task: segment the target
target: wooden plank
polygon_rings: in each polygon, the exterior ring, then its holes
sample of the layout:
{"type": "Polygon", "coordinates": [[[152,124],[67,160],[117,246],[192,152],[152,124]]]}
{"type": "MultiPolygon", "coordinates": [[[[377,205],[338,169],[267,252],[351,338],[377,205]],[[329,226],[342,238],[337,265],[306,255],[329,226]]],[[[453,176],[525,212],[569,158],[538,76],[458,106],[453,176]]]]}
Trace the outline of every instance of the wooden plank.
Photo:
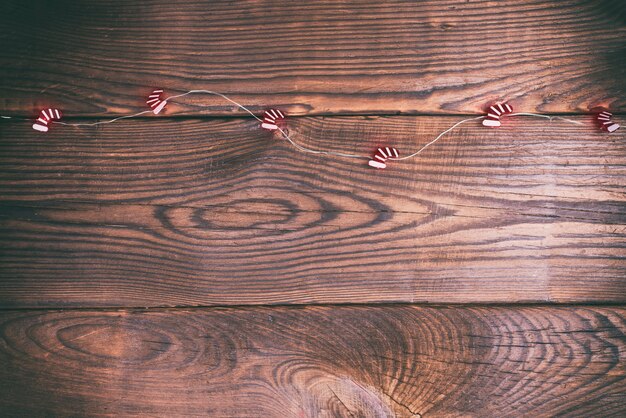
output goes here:
{"type": "MultiPolygon", "coordinates": [[[[570,0],[557,2],[525,0],[491,1],[323,1],[291,2],[272,0],[238,3],[194,0],[181,3],[162,0],[143,2],[103,1],[60,5],[55,2],[4,0],[0,16],[0,98],[0,114],[36,114],[41,107],[60,106],[69,115],[125,114],[145,109],[144,98],[155,87],[165,88],[170,94],[196,89],[210,89],[231,95],[256,110],[275,104],[294,114],[368,114],[481,112],[487,102],[508,99],[524,111],[584,112],[598,104],[624,110],[626,91],[624,72],[625,2],[608,0],[589,2],[570,0]]],[[[181,105],[168,107],[168,114],[231,114],[237,110],[219,98],[189,97],[181,105]]]]}
{"type": "Polygon", "coordinates": [[[4,312],[0,314],[0,411],[3,416],[114,416],[309,417],[534,416],[623,416],[626,411],[624,308],[562,307],[421,308],[419,307],[324,307],[229,310],[176,310],[100,312],[78,311],[54,312],[4,312]]]}
{"type": "MultiPolygon", "coordinates": [[[[589,118],[576,118],[586,126],[536,120],[510,120],[499,130],[486,129],[474,121],[427,150],[417,159],[392,163],[386,171],[371,170],[363,161],[298,153],[287,143],[261,131],[252,120],[158,120],[122,123],[92,130],[53,129],[48,136],[35,135],[26,124],[3,123],[0,146],[0,307],[229,305],[234,304],[404,302],[622,302],[626,300],[626,142],[621,131],[611,136],[596,131],[589,118]]],[[[290,120],[293,137],[307,146],[363,154],[385,139],[406,154],[458,120],[450,117],[401,117],[379,118],[334,117],[290,120]]]]}

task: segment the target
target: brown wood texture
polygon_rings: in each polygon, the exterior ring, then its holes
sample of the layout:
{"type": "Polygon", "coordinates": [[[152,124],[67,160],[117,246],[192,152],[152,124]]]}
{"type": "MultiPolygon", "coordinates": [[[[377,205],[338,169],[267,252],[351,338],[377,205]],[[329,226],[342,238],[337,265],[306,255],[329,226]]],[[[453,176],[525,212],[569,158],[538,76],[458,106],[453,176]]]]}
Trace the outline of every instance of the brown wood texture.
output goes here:
{"type": "MultiPolygon", "coordinates": [[[[591,107],[602,105],[625,109],[626,3],[614,0],[522,1],[316,1],[298,2],[276,1],[187,1],[183,3],[160,0],[137,2],[114,0],[88,1],[4,0],[0,6],[0,109],[3,114],[36,114],[41,106],[59,106],[69,115],[125,114],[146,108],[142,98],[158,86],[172,94],[193,89],[210,89],[229,94],[256,109],[275,104],[293,114],[479,113],[487,102],[505,98],[521,109],[554,112],[585,112],[591,107]]],[[[168,114],[232,114],[237,110],[218,98],[190,97],[181,105],[167,107],[168,114]]]]}
{"type": "Polygon", "coordinates": [[[616,0],[512,1],[249,1],[3,0],[0,6],[0,114],[18,118],[0,120],[0,416],[329,417],[626,417],[626,319],[626,130],[609,135],[597,131],[588,110],[608,106],[623,126],[626,85],[626,3],[616,0]],[[165,88],[167,96],[201,88],[226,94],[257,112],[274,105],[290,114],[287,127],[295,140],[308,147],[365,156],[384,142],[407,155],[468,114],[482,113],[488,103],[508,99],[517,111],[560,114],[583,124],[522,117],[507,120],[497,131],[469,122],[413,160],[392,163],[384,173],[368,168],[365,161],[298,153],[285,141],[259,129],[257,122],[218,96],[192,95],[170,102],[163,114],[88,128],[53,126],[48,135],[35,134],[27,120],[44,107],[59,107],[71,123],[145,111],[145,98],[153,88],[165,88]]]}
{"type": "Polygon", "coordinates": [[[624,308],[540,308],[536,307],[448,308],[392,307],[334,307],[172,310],[136,312],[2,312],[0,316],[0,413],[4,416],[135,416],[289,417],[475,417],[622,416],[626,410],[624,357],[626,324],[624,308]]]}
{"type": "MultiPolygon", "coordinates": [[[[0,305],[4,307],[69,306],[153,306],[303,303],[424,302],[581,302],[624,301],[626,297],[626,143],[622,131],[610,136],[597,131],[588,117],[576,117],[584,126],[519,117],[508,120],[500,130],[485,129],[478,121],[468,123],[413,160],[395,162],[384,172],[369,169],[365,161],[298,153],[286,142],[260,130],[254,120],[161,120],[125,122],[97,129],[55,127],[47,136],[32,136],[30,127],[21,123],[3,124],[0,145],[0,305]]],[[[378,118],[328,117],[290,120],[292,138],[309,147],[364,154],[384,139],[407,154],[456,121],[459,117],[400,117],[378,118]]]]}

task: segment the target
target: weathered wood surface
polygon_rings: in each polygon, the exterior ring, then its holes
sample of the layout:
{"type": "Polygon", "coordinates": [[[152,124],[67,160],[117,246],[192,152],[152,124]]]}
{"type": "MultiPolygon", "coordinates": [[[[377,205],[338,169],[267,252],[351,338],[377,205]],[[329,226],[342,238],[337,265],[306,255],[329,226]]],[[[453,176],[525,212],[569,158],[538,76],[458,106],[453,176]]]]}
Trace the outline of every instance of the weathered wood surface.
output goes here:
{"type": "MultiPolygon", "coordinates": [[[[144,109],[143,97],[158,86],[173,94],[192,89],[210,89],[229,94],[256,109],[269,105],[279,105],[293,114],[395,114],[400,112],[479,113],[487,102],[508,98],[520,109],[559,112],[586,112],[591,106],[604,105],[625,109],[626,3],[614,0],[594,1],[569,0],[565,1],[379,1],[187,1],[183,4],[164,0],[141,2],[106,0],[92,2],[3,0],[0,6],[0,111],[4,114],[36,114],[41,106],[58,105],[69,115],[123,114],[144,109]]],[[[194,97],[185,99],[186,106],[168,106],[167,114],[232,114],[236,109],[217,98],[194,97]]]]}
{"type": "MultiPolygon", "coordinates": [[[[585,126],[533,119],[508,120],[500,130],[490,130],[471,122],[413,160],[393,163],[384,173],[367,168],[364,161],[301,154],[248,119],[185,119],[166,116],[241,116],[241,111],[219,98],[196,94],[171,103],[158,120],[145,118],[92,128],[53,127],[48,135],[36,134],[25,121],[0,119],[0,416],[148,416],[275,417],[626,416],[624,306],[521,306],[519,302],[625,303],[626,297],[626,132],[607,135],[597,132],[589,116],[572,117],[585,126]],[[407,306],[391,302],[506,303],[500,306],[407,306]],[[388,302],[382,306],[243,307],[261,304],[363,304],[388,302]],[[121,307],[117,310],[36,311],[36,307],[121,307]],[[128,309],[128,307],[239,305],[235,308],[128,309]]],[[[293,138],[306,146],[365,155],[384,142],[408,154],[460,119],[442,114],[481,113],[486,103],[507,99],[520,111],[583,113],[600,104],[622,112],[626,103],[626,3],[619,1],[307,1],[100,1],[96,2],[4,0],[0,5],[0,115],[33,117],[41,107],[58,106],[70,117],[112,116],[145,110],[144,96],[157,86],[174,95],[191,89],[208,89],[228,94],[258,112],[272,104],[294,115],[335,115],[288,119],[293,138]]]]}
{"type": "Polygon", "coordinates": [[[489,308],[425,308],[395,307],[331,307],[234,309],[96,312],[82,311],[50,312],[4,312],[0,314],[0,413],[5,416],[131,416],[292,417],[343,417],[558,416],[623,416],[626,411],[624,354],[626,350],[624,308],[549,308],[545,307],[489,308]]]}
{"type": "MultiPolygon", "coordinates": [[[[323,157],[296,152],[286,141],[274,139],[250,120],[161,120],[124,122],[98,129],[54,128],[47,136],[35,135],[24,123],[2,123],[0,146],[0,307],[64,306],[156,306],[297,303],[430,302],[512,302],[517,301],[594,302],[626,300],[626,142],[621,132],[608,136],[594,129],[589,117],[579,117],[585,126],[531,119],[508,120],[500,130],[490,130],[473,121],[424,152],[419,159],[394,162],[383,172],[366,167],[366,161],[323,157]]],[[[326,118],[291,119],[290,128],[294,138],[307,146],[363,154],[385,139],[407,154],[459,119],[455,117],[326,118]]]]}

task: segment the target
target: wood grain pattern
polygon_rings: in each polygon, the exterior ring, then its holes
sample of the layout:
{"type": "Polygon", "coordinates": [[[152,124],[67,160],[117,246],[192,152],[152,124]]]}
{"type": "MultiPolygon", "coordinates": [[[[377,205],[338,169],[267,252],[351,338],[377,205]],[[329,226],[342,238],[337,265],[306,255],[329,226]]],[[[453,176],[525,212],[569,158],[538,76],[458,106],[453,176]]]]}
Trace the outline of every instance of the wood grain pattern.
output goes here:
{"type": "MultiPolygon", "coordinates": [[[[42,138],[22,124],[3,124],[0,155],[0,307],[71,306],[159,306],[300,303],[403,302],[626,301],[626,144],[623,133],[607,136],[590,127],[553,122],[548,129],[544,120],[516,119],[494,132],[472,123],[426,151],[419,159],[393,163],[384,173],[371,169],[362,161],[301,154],[248,120],[172,120],[136,121],[94,130],[57,129],[42,138]]],[[[290,122],[293,137],[309,146],[364,153],[386,138],[406,154],[458,119],[440,117],[340,118],[301,118],[290,122]]],[[[589,117],[576,119],[591,124],[589,117]]]]}
{"type": "Polygon", "coordinates": [[[96,312],[82,311],[50,312],[4,312],[0,314],[0,410],[3,416],[116,416],[307,417],[337,417],[568,416],[618,417],[626,413],[624,308],[557,308],[535,307],[501,308],[423,308],[397,307],[352,307],[260,308],[241,310],[190,310],[96,312]]]}
{"type": "MultiPolygon", "coordinates": [[[[26,121],[0,119],[0,417],[76,416],[345,417],[626,417],[625,319],[626,277],[626,132],[602,135],[587,116],[572,117],[584,126],[520,117],[493,131],[471,122],[412,161],[394,162],[384,173],[367,168],[365,161],[301,154],[248,119],[220,98],[199,94],[170,103],[163,115],[85,129],[53,126],[48,135],[35,134],[26,121]],[[554,306],[565,301],[598,306],[554,306]],[[39,312],[38,307],[81,309],[39,312]],[[408,306],[413,302],[443,304],[439,306],[408,306]]],[[[0,4],[0,115],[33,117],[41,107],[60,107],[67,117],[87,121],[145,110],[144,97],[157,86],[174,95],[194,88],[224,92],[259,113],[271,104],[289,112],[292,137],[307,147],[366,155],[381,143],[397,147],[405,156],[460,119],[440,114],[479,113],[494,100],[509,100],[516,110],[580,114],[596,106],[610,107],[622,124],[626,87],[626,3],[617,0],[511,1],[389,1],[357,0],[176,2],[4,0],[0,4]]]]}
{"type": "MultiPolygon", "coordinates": [[[[192,89],[210,89],[230,94],[257,110],[269,105],[278,105],[292,114],[471,113],[480,112],[488,101],[510,99],[519,109],[555,112],[585,112],[592,107],[605,104],[622,111],[625,105],[626,3],[617,0],[515,1],[334,1],[289,2],[277,0],[251,1],[187,1],[183,4],[161,0],[134,2],[118,0],[86,1],[4,0],[0,6],[0,109],[3,114],[36,114],[41,106],[59,105],[69,115],[96,115],[129,113],[144,109],[143,97],[158,86],[173,94],[192,89]]],[[[168,106],[168,114],[232,114],[237,110],[217,98],[195,97],[184,100],[184,104],[168,106]]]]}

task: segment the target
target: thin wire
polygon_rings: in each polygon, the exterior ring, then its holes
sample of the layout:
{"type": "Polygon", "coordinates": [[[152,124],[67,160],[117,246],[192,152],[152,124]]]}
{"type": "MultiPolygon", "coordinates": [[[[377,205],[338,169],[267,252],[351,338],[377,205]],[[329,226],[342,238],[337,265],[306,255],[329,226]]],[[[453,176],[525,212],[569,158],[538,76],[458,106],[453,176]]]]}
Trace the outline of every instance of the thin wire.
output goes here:
{"type": "MultiPolygon", "coordinates": [[[[364,156],[330,151],[315,150],[302,146],[297,143],[282,129],[278,127],[279,130],[285,139],[287,139],[294,147],[302,152],[316,154],[330,155],[348,158],[369,158],[364,156]]],[[[243,105],[222,94],[221,93],[209,90],[190,90],[188,92],[170,97],[164,100],[171,100],[183,97],[192,94],[202,93],[216,95],[221,97],[237,106],[248,113],[258,121],[263,122],[261,118],[257,117],[253,112],[243,105]]]]}
{"type": "MultiPolygon", "coordinates": [[[[162,100],[165,101],[171,100],[192,94],[196,94],[200,93],[205,94],[209,94],[219,96],[232,103],[248,113],[260,122],[262,122],[262,120],[246,107],[239,103],[220,93],[208,90],[190,90],[188,92],[168,97],[162,100]]],[[[83,126],[94,126],[112,123],[124,119],[134,118],[152,112],[149,109],[135,114],[123,116],[108,120],[91,123],[70,123],[58,121],[50,121],[53,123],[66,126],[74,126],[78,127],[83,126]]],[[[9,118],[8,116],[3,118],[9,118]]]]}
{"type": "Polygon", "coordinates": [[[147,113],[151,113],[150,109],[135,114],[123,116],[108,120],[91,123],[69,123],[58,121],[50,121],[53,123],[66,126],[74,126],[78,127],[83,126],[94,126],[103,124],[107,124],[112,123],[124,119],[134,118],[147,113]]]}
{"type": "Polygon", "coordinates": [[[30,121],[33,119],[20,117],[15,117],[0,115],[0,118],[5,119],[11,119],[23,121],[30,121]]]}
{"type": "Polygon", "coordinates": [[[239,103],[220,93],[209,90],[190,90],[188,92],[166,98],[165,101],[183,97],[192,94],[196,94],[200,93],[205,94],[209,94],[219,96],[232,103],[248,113],[253,117],[260,122],[263,122],[263,120],[255,115],[253,112],[243,105],[239,103]]]}
{"type": "Polygon", "coordinates": [[[483,116],[478,116],[480,117],[475,117],[462,120],[456,123],[452,126],[439,134],[438,136],[428,143],[423,146],[417,151],[407,156],[399,158],[395,158],[394,160],[405,160],[417,156],[427,148],[436,142],[446,134],[453,130],[460,125],[469,121],[477,120],[486,118],[483,116]]]}
{"type": "Polygon", "coordinates": [[[554,119],[557,119],[565,121],[569,123],[580,125],[584,125],[584,123],[566,118],[558,116],[552,116],[541,114],[526,112],[522,112],[518,113],[513,113],[507,116],[530,116],[546,118],[550,120],[551,123],[554,119]]]}
{"type": "MultiPolygon", "coordinates": [[[[409,159],[415,157],[442,138],[445,135],[464,123],[475,120],[480,120],[485,118],[485,116],[480,116],[478,117],[468,118],[458,122],[438,135],[434,139],[423,146],[417,151],[407,156],[399,158],[391,158],[397,161],[409,159]]],[[[292,138],[280,128],[278,128],[282,134],[293,146],[301,151],[316,154],[330,155],[351,158],[369,158],[368,156],[364,156],[330,151],[315,150],[301,146],[291,139],[292,138]]],[[[547,118],[551,121],[554,119],[560,119],[564,121],[580,125],[584,125],[581,122],[557,116],[551,116],[533,113],[515,113],[508,116],[533,116],[547,118]]]]}
{"type": "Polygon", "coordinates": [[[370,157],[360,155],[350,154],[331,151],[327,151],[315,150],[301,146],[291,139],[289,135],[282,129],[279,126],[278,129],[284,137],[286,139],[296,148],[303,152],[307,153],[327,155],[331,155],[336,156],[348,158],[357,158],[361,159],[368,158],[370,157]]]}

